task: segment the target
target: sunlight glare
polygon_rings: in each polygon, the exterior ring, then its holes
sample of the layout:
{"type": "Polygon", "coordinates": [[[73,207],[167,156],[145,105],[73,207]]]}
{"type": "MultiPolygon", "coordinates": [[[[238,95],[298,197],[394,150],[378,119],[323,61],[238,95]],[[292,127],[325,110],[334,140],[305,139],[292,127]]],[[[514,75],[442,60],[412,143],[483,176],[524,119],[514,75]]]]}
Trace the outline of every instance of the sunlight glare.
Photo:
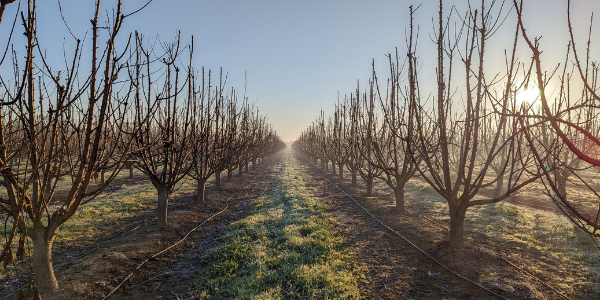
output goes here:
{"type": "Polygon", "coordinates": [[[540,94],[540,90],[536,87],[523,87],[525,88],[520,88],[517,92],[516,96],[518,101],[522,103],[526,103],[531,104],[537,100],[539,98],[540,94]]]}

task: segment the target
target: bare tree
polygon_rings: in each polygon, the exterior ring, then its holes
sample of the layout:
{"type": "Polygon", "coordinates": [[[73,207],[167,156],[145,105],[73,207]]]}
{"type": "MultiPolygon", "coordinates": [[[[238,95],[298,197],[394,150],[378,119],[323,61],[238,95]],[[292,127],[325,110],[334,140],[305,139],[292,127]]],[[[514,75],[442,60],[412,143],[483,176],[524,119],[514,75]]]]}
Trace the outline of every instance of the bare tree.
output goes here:
{"type": "Polygon", "coordinates": [[[2,21],[5,10],[7,5],[12,3],[16,1],[17,0],[0,0],[0,26],[2,23],[2,21]]]}
{"type": "MultiPolygon", "coordinates": [[[[6,90],[2,91],[0,130],[0,168],[8,198],[0,200],[1,206],[10,215],[6,222],[12,222],[9,232],[21,234],[17,256],[23,257],[23,241],[25,236],[32,240],[34,246],[32,263],[36,278],[35,285],[43,297],[51,295],[59,289],[52,265],[52,249],[54,240],[61,226],[75,214],[80,206],[92,200],[115,178],[127,156],[132,137],[126,133],[127,96],[117,97],[113,91],[116,79],[123,68],[123,54],[117,53],[115,41],[126,16],[122,14],[120,0],[108,25],[102,28],[107,30],[108,36],[102,57],[98,58],[100,1],[96,1],[92,27],[91,68],[89,74],[84,74],[79,70],[81,43],[77,39],[71,62],[61,73],[50,66],[38,42],[36,21],[37,7],[35,0],[28,0],[22,19],[27,42],[24,66],[19,65],[16,52],[13,56],[15,79],[12,91],[8,89],[5,78],[0,77],[0,81],[6,90]],[[104,184],[91,189],[90,182],[100,169],[113,168],[104,184]],[[68,178],[67,193],[59,197],[56,193],[62,175],[68,178]]],[[[6,262],[14,259],[10,246],[15,240],[11,237],[6,240],[0,258],[6,262]]],[[[2,1],[3,6],[10,1],[2,1]]]]}
{"type": "Polygon", "coordinates": [[[575,224],[592,236],[600,237],[600,226],[598,222],[600,214],[600,204],[595,214],[591,214],[595,208],[577,207],[573,198],[567,193],[566,186],[568,178],[572,176],[571,184],[596,198],[600,198],[597,188],[593,187],[588,180],[583,178],[582,173],[594,166],[600,168],[600,127],[598,123],[598,109],[600,101],[598,94],[598,66],[590,56],[593,14],[590,20],[590,28],[585,59],[578,53],[570,13],[570,1],[567,1],[568,32],[570,37],[562,73],[559,79],[560,84],[559,95],[551,106],[548,92],[549,78],[542,68],[539,38],[530,38],[523,24],[523,1],[513,0],[521,30],[521,34],[532,53],[532,64],[536,67],[526,75],[532,75],[540,91],[541,113],[534,117],[542,121],[541,128],[546,131],[541,140],[535,136],[533,131],[527,131],[526,135],[537,162],[541,168],[547,170],[542,182],[546,188],[546,193],[575,224]],[[576,82],[581,84],[580,98],[575,101],[571,99],[571,86],[577,86],[576,82]],[[571,60],[577,76],[566,71],[571,60]]]}
{"type": "MultiPolygon", "coordinates": [[[[359,113],[359,129],[358,133],[359,139],[359,145],[357,148],[357,159],[359,162],[359,174],[366,183],[366,193],[368,197],[372,196],[373,186],[374,180],[382,174],[383,170],[375,162],[377,159],[375,149],[376,137],[379,121],[375,111],[376,107],[376,84],[375,75],[373,71],[373,76],[369,83],[369,89],[368,96],[366,92],[362,94],[362,99],[359,103],[361,113],[359,113]]],[[[356,95],[360,96],[360,86],[357,86],[356,95]]]]}
{"type": "Polygon", "coordinates": [[[359,142],[358,134],[359,128],[359,115],[358,95],[351,94],[349,98],[346,98],[343,107],[342,117],[343,131],[342,135],[343,139],[343,162],[351,173],[351,182],[352,186],[357,186],[357,175],[360,167],[359,162],[360,162],[358,150],[359,142]]]}
{"type": "MultiPolygon", "coordinates": [[[[384,118],[382,126],[373,143],[376,161],[368,161],[374,166],[382,171],[381,177],[394,192],[395,200],[394,211],[405,212],[404,193],[404,186],[415,173],[420,162],[420,157],[412,158],[414,151],[410,148],[414,146],[416,138],[415,137],[414,121],[417,108],[417,100],[418,94],[415,50],[417,37],[414,36],[413,28],[414,10],[410,5],[410,27],[407,46],[407,55],[406,64],[401,67],[399,61],[398,53],[396,51],[395,62],[389,54],[390,76],[388,83],[388,92],[384,102],[377,87],[377,95],[380,101],[384,118]],[[403,67],[407,67],[408,86],[403,89],[400,86],[402,71],[403,67]]],[[[377,86],[377,75],[373,76],[377,86]]]]}
{"type": "MultiPolygon", "coordinates": [[[[165,53],[159,56],[163,63],[165,76],[163,85],[160,91],[155,94],[153,88],[157,80],[153,81],[152,74],[151,62],[156,60],[152,55],[152,51],[144,49],[142,36],[136,35],[136,60],[134,73],[131,77],[135,90],[135,115],[134,126],[139,129],[136,133],[136,150],[132,155],[135,161],[135,167],[149,178],[158,193],[158,202],[157,221],[160,226],[167,226],[168,199],[176,184],[186,176],[191,167],[190,158],[191,154],[190,143],[187,138],[191,131],[191,123],[192,115],[191,103],[185,99],[184,84],[180,83],[180,68],[176,63],[180,54],[180,39],[178,35],[173,43],[165,43],[163,46],[165,53]],[[141,65],[147,67],[142,71],[141,65]]],[[[191,73],[191,60],[193,47],[190,47],[190,66],[187,71],[191,73]]]]}
{"type": "Polygon", "coordinates": [[[487,42],[502,23],[502,11],[505,5],[494,2],[487,8],[483,0],[479,9],[470,9],[462,18],[462,22],[465,38],[461,39],[462,30],[458,32],[454,39],[447,36],[449,22],[444,22],[443,0],[439,0],[438,30],[436,40],[438,53],[436,106],[431,115],[435,116],[435,128],[432,137],[427,135],[422,128],[422,121],[428,118],[422,113],[415,114],[419,138],[414,157],[424,159],[418,171],[434,190],[447,200],[451,222],[450,246],[455,249],[462,248],[464,241],[464,222],[468,207],[495,203],[503,200],[516,191],[539,178],[540,172],[527,173],[526,169],[532,163],[532,157],[524,150],[523,135],[517,133],[517,123],[509,118],[516,105],[512,96],[517,63],[515,52],[518,34],[517,27],[511,53],[506,56],[506,72],[501,76],[497,74],[487,77],[484,61],[487,42]],[[460,55],[460,59],[464,68],[464,87],[461,91],[465,96],[463,105],[457,109],[463,113],[458,118],[454,115],[457,111],[451,107],[456,96],[452,80],[456,55],[460,55]],[[489,198],[475,199],[481,189],[495,183],[504,172],[508,174],[506,189],[503,194],[489,198]],[[500,170],[505,170],[494,176],[488,176],[492,161],[505,147],[508,158],[500,170]],[[489,135],[490,123],[495,128],[502,128],[512,126],[513,135],[501,142],[502,130],[497,130],[489,135]],[[459,53],[458,48],[461,41],[464,42],[465,49],[459,53]],[[497,11],[495,5],[500,5],[497,11]]]}

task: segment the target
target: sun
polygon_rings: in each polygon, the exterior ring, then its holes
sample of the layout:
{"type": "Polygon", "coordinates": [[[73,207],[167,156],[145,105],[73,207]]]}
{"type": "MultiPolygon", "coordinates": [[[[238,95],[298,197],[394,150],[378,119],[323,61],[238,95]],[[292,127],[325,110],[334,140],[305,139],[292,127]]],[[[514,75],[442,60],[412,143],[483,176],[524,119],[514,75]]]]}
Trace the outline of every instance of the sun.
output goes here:
{"type": "Polygon", "coordinates": [[[537,87],[531,86],[529,87],[523,87],[518,90],[516,94],[516,98],[518,102],[531,104],[534,102],[540,97],[540,91],[537,87]]]}

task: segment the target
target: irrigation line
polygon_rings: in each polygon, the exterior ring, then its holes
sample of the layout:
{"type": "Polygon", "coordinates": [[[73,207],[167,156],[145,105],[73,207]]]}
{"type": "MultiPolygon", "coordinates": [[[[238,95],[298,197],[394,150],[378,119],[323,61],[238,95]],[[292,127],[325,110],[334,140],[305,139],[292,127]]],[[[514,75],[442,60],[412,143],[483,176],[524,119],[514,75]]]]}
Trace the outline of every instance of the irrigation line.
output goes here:
{"type": "MultiPolygon", "coordinates": [[[[498,257],[512,267],[516,269],[523,274],[537,281],[557,294],[565,299],[572,300],[572,299],[552,286],[525,270],[509,260],[503,253],[498,253],[498,257]]],[[[449,231],[450,229],[449,227],[414,210],[409,210],[416,214],[420,217],[425,219],[449,231]]],[[[471,238],[467,237],[469,242],[479,247],[481,252],[482,249],[485,249],[491,252],[491,250],[476,242],[471,238]]]]}
{"type": "Polygon", "coordinates": [[[505,300],[509,300],[509,299],[497,293],[470,279],[451,269],[435,258],[423,250],[399,232],[393,229],[386,224],[375,216],[358,202],[357,200],[342,189],[337,185],[329,180],[328,178],[321,174],[322,177],[348,197],[358,206],[366,212],[370,216],[381,225],[404,240],[422,253],[442,267],[453,274],[461,278],[500,298],[505,300]]]}
{"type": "MultiPolygon", "coordinates": [[[[96,251],[116,239],[121,238],[142,227],[148,224],[144,221],[144,225],[139,225],[129,230],[123,232],[119,235],[115,237],[109,239],[100,245],[70,260],[60,264],[53,270],[57,271],[62,269],[66,266],[96,251]]],[[[25,286],[16,289],[10,294],[0,299],[1,300],[5,300],[13,296],[22,290],[29,286],[29,284],[25,284],[25,286]]],[[[93,199],[93,201],[101,200],[122,189],[120,188],[115,188],[104,195],[100,198],[93,199]]],[[[206,192],[210,192],[216,189],[216,184],[206,189],[206,192]]],[[[123,185],[128,182],[132,178],[128,178],[121,184],[123,185]]],[[[225,176],[222,181],[228,182],[230,180],[225,176]]],[[[177,190],[179,190],[183,184],[182,182],[177,190]]],[[[244,188],[247,188],[251,185],[248,185],[244,188]]],[[[205,221],[206,223],[210,218],[205,221]]],[[[241,178],[243,176],[238,176],[241,178]]],[[[211,218],[215,216],[214,214],[211,218]]],[[[152,221],[156,219],[155,217],[152,221]]],[[[251,172],[247,172],[248,174],[251,172]]],[[[221,212],[216,214],[220,214],[221,212]]]]}
{"type": "MultiPolygon", "coordinates": [[[[147,280],[143,282],[134,285],[130,288],[134,288],[142,285],[150,281],[162,276],[166,275],[171,274],[171,271],[167,272],[162,272],[147,280]]],[[[149,259],[141,263],[127,278],[126,278],[112,291],[102,300],[106,299],[118,288],[138,269],[149,259]]],[[[206,222],[217,215],[223,212],[227,208],[226,206],[223,210],[217,213],[206,220],[201,224],[199,224],[196,228],[192,229],[192,231],[199,227],[206,222]]],[[[263,190],[260,194],[253,198],[259,198],[263,196],[270,190],[268,185],[263,190]]],[[[248,189],[253,183],[245,185],[244,189],[248,189]]],[[[217,186],[213,186],[209,189],[215,189],[217,186]]],[[[188,235],[192,232],[190,231],[182,240],[188,235]]],[[[156,255],[151,257],[152,258],[158,255],[157,253],[156,255]]],[[[195,297],[189,298],[194,300],[195,297]]],[[[230,197],[227,201],[228,201],[232,198],[230,197]]],[[[173,247],[174,245],[170,247],[169,248],[173,247]]],[[[163,250],[163,252],[165,251],[167,250],[163,250]]]]}
{"type": "MultiPolygon", "coordinates": [[[[104,300],[108,298],[124,284],[131,276],[147,262],[156,257],[166,252],[176,246],[182,242],[194,231],[199,228],[207,222],[225,211],[229,207],[228,203],[225,208],[218,212],[214,214],[202,222],[192,229],[177,242],[161,251],[153,255],[145,260],[141,263],[125,278],[107,295],[102,299],[104,300]]],[[[228,199],[227,203],[230,200],[228,199]]]]}
{"type": "MultiPolygon", "coordinates": [[[[504,254],[500,253],[499,256],[503,261],[523,274],[537,281],[546,287],[553,291],[558,295],[568,300],[572,300],[572,299],[552,286],[542,280],[534,275],[525,270],[509,260],[504,254]]],[[[447,230],[451,230],[449,227],[418,212],[413,210],[409,210],[416,214],[420,217],[425,219],[447,230]]],[[[359,206],[366,211],[366,209],[356,202],[356,200],[349,195],[338,186],[333,183],[325,177],[324,178],[328,181],[349,197],[359,206]]],[[[477,246],[482,249],[490,250],[480,244],[476,242],[471,238],[467,238],[471,243],[477,246]]],[[[370,215],[374,218],[372,214],[367,211],[370,215]]],[[[385,224],[381,224],[386,227],[388,227],[385,224]]],[[[394,232],[398,235],[400,233],[394,232]]],[[[376,219],[380,223],[382,222],[376,219]]],[[[423,252],[420,248],[421,252],[423,252]]],[[[429,256],[428,254],[425,255],[429,256]]]]}

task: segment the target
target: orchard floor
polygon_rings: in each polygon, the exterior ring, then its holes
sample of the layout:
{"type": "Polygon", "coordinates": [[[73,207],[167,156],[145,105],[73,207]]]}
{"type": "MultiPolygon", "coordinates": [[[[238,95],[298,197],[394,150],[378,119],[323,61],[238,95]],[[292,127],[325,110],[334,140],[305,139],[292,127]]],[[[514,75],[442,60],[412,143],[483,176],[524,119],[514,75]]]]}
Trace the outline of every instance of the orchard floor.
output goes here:
{"type": "MultiPolygon", "coordinates": [[[[219,190],[211,190],[207,193],[208,205],[195,205],[192,194],[170,199],[169,224],[165,230],[154,225],[155,212],[151,209],[140,210],[138,214],[121,222],[99,228],[93,235],[83,236],[68,245],[56,245],[55,258],[58,262],[89,252],[84,257],[61,266],[56,275],[62,289],[57,299],[103,299],[132,272],[134,273],[108,299],[193,299],[198,277],[204,267],[199,260],[202,255],[221,246],[231,225],[251,215],[253,203],[259,198],[269,194],[269,189],[287,167],[303,177],[297,182],[316,200],[327,204],[327,221],[333,234],[342,241],[340,251],[350,256],[347,268],[360,291],[362,299],[500,299],[489,292],[447,271],[404,240],[384,228],[324,178],[328,178],[352,195],[367,209],[418,246],[460,274],[509,299],[563,299],[560,295],[509,265],[498,257],[507,249],[515,250],[514,245],[479,235],[475,237],[484,248],[468,242],[462,252],[449,251],[447,245],[447,232],[437,224],[425,220],[415,212],[391,214],[374,198],[368,198],[363,195],[364,186],[350,187],[348,179],[342,180],[301,159],[291,151],[285,151],[241,177],[235,176],[219,190]],[[178,241],[189,231],[213,215],[223,211],[190,234],[185,241],[134,270],[140,263],[178,241]]],[[[536,268],[536,276],[551,283],[559,283],[565,269],[551,268],[558,263],[539,256],[540,261],[523,259],[515,262],[520,266],[536,265],[543,259],[545,267],[536,268]]],[[[598,295],[582,288],[569,288],[567,295],[572,299],[600,299],[598,295]]],[[[306,295],[283,295],[282,299],[307,299],[306,295]]],[[[519,257],[537,257],[523,249],[519,257]]],[[[7,295],[2,290],[0,298],[7,295]]],[[[582,270],[570,270],[575,273],[582,270]]]]}

